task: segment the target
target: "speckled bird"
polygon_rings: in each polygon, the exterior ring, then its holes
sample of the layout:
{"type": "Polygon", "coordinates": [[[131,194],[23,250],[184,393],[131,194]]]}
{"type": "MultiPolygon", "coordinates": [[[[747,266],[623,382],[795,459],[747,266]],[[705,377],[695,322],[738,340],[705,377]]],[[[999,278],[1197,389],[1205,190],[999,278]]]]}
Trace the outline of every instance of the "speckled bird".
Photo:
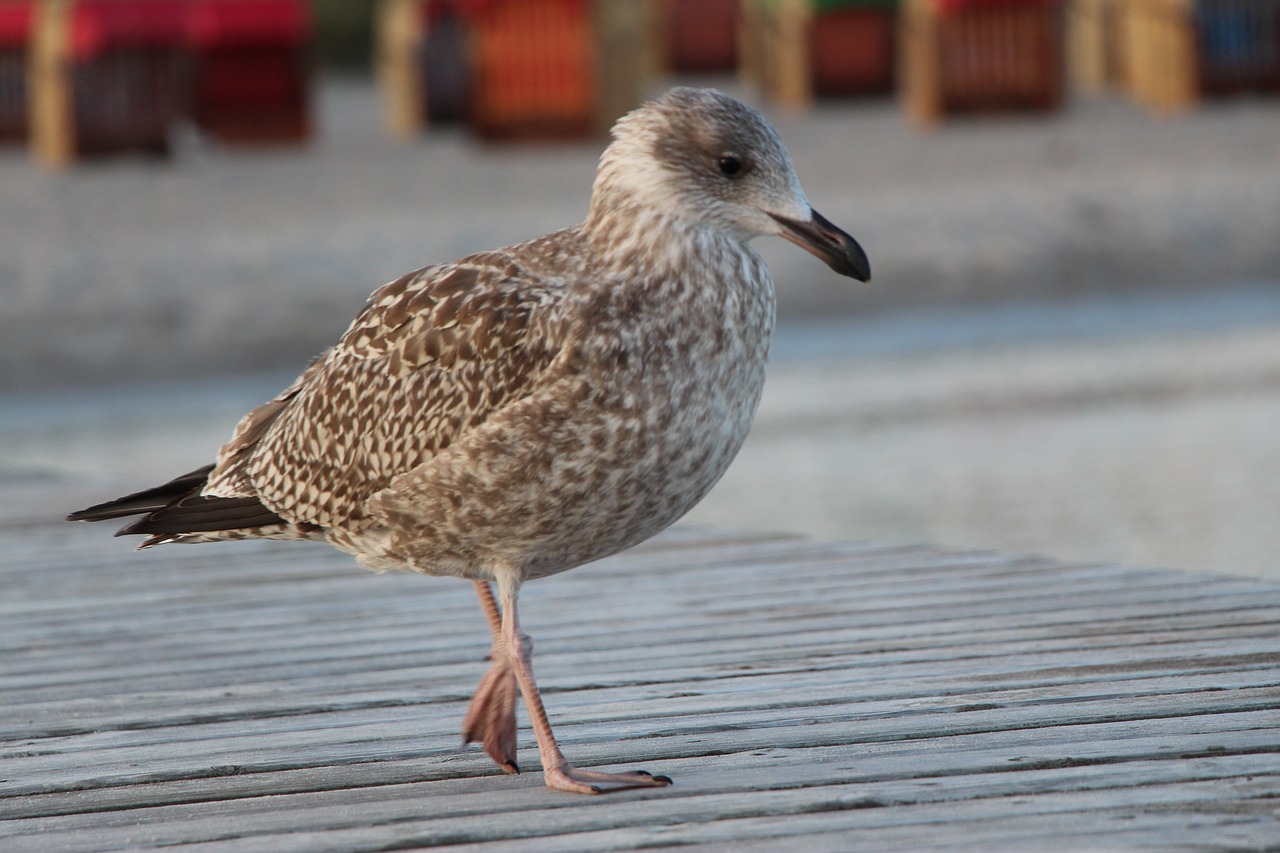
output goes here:
{"type": "Polygon", "coordinates": [[[761,395],[775,312],[774,282],[749,241],[761,235],[778,235],[817,255],[839,274],[869,281],[869,261],[855,240],[812,210],[779,135],[757,111],[713,89],[677,88],[619,119],[600,161],[585,222],[527,242],[414,271],[376,290],[335,346],[318,356],[282,394],[244,416],[212,464],[151,489],[71,514],[68,519],[93,521],[139,515],[119,533],[147,535],[142,546],[252,538],[323,540],[353,555],[364,567],[457,576],[473,581],[492,633],[491,664],[465,713],[464,740],[479,741],[501,769],[516,773],[516,695],[529,710],[547,785],[583,794],[671,784],[669,778],[644,772],[610,773],[571,766],[555,740],[532,673],[530,639],[521,631],[516,602],[521,584],[614,554],[660,532],[690,510],[722,476],[746,437],[761,395]]]}

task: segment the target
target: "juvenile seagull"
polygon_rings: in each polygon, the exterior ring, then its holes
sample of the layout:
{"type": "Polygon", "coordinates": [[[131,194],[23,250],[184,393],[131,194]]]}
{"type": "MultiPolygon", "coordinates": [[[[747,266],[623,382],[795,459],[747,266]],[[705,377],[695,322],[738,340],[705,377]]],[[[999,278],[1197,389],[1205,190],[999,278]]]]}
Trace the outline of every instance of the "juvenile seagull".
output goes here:
{"type": "Polygon", "coordinates": [[[492,633],[492,663],[472,699],[463,724],[464,740],[479,741],[502,769],[516,773],[516,691],[529,710],[548,787],[583,794],[671,784],[668,777],[574,768],[557,746],[532,673],[530,641],[517,620],[517,594],[522,583],[605,557],[643,541],[679,519],[717,483],[746,437],[761,395],[775,309],[774,283],[749,240],[776,234],[814,253],[840,274],[868,281],[870,264],[856,241],[811,209],[778,134],[756,111],[714,90],[679,88],[619,119],[600,162],[585,223],[517,245],[414,271],[374,292],[336,346],[323,353],[279,396],[244,416],[212,464],[154,488],[74,513],[67,519],[92,521],[142,515],[118,532],[149,535],[141,546],[251,538],[325,540],[369,567],[455,576],[473,581],[492,633]]]}

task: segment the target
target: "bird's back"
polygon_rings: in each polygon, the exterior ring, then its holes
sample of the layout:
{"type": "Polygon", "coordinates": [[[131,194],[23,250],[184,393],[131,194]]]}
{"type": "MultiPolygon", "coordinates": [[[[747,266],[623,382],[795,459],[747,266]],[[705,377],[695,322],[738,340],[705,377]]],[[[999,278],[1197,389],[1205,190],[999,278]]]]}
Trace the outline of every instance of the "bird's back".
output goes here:
{"type": "Polygon", "coordinates": [[[287,391],[242,419],[232,440],[223,447],[203,492],[228,497],[255,495],[280,516],[326,529],[358,529],[369,523],[368,499],[397,477],[426,462],[507,405],[535,392],[558,353],[560,335],[553,329],[556,304],[562,299],[563,281],[531,271],[506,249],[412,272],[376,290],[335,346],[318,357],[287,391]]]}

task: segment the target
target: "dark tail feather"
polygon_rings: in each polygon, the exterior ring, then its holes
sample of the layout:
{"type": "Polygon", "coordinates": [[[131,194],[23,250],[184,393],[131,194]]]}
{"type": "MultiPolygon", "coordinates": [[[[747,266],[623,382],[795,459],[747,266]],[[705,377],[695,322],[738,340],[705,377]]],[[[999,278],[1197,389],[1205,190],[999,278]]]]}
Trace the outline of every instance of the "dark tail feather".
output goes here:
{"type": "Polygon", "coordinates": [[[125,517],[159,510],[202,488],[214,466],[207,465],[162,485],[135,493],[66,515],[66,521],[99,521],[125,517]]]}
{"type": "Polygon", "coordinates": [[[256,498],[236,498],[204,497],[194,494],[153,512],[120,529],[116,535],[142,534],[165,535],[249,529],[286,523],[283,519],[263,506],[256,498]]]}
{"type": "Polygon", "coordinates": [[[99,521],[138,515],[144,516],[122,528],[115,535],[148,534],[166,539],[183,534],[248,529],[287,523],[252,497],[225,498],[200,496],[200,492],[214,466],[208,465],[159,486],[72,513],[65,518],[70,521],[99,521]]]}

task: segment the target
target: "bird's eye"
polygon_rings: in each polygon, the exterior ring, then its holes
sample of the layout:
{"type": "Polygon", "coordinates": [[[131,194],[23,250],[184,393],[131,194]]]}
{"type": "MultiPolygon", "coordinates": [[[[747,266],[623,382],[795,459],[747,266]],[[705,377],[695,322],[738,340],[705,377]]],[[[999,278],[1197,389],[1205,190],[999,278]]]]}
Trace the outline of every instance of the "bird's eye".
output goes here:
{"type": "Polygon", "coordinates": [[[739,174],[742,170],[743,166],[741,161],[738,157],[731,155],[726,155],[719,158],[718,162],[718,166],[722,174],[731,177],[739,174]]]}

